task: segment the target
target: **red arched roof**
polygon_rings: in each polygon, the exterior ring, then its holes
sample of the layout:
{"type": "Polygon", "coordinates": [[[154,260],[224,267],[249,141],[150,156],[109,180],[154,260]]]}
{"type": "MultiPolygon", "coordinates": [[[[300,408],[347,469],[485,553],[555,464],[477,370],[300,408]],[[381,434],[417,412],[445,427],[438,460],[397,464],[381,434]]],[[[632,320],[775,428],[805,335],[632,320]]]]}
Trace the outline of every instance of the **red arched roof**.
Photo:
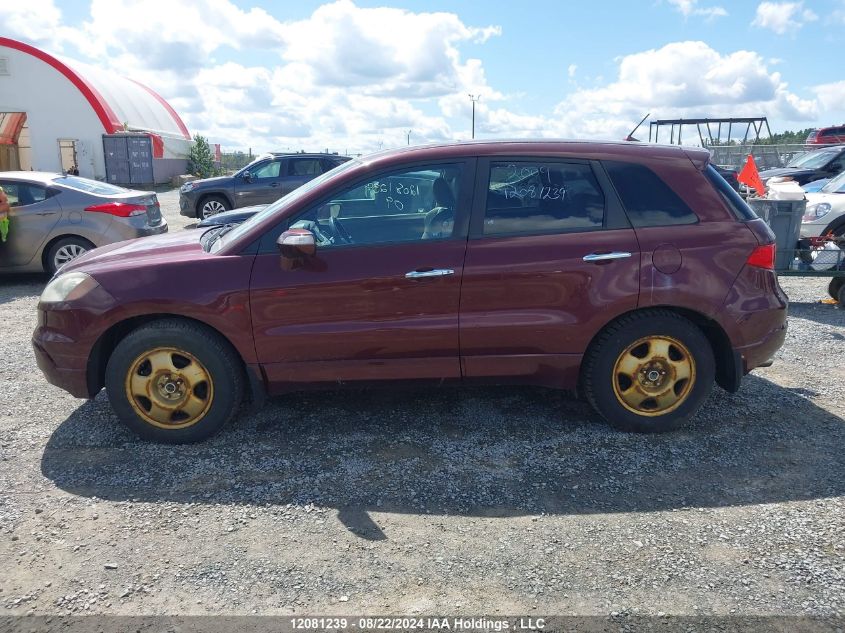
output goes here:
{"type": "MultiPolygon", "coordinates": [[[[106,133],[114,133],[123,131],[123,123],[108,101],[92,82],[86,79],[83,75],[53,56],[28,44],[5,37],[0,37],[0,46],[4,46],[30,55],[49,65],[63,75],[76,87],[89,103],[103,126],[106,133]]],[[[191,137],[184,123],[179,116],[163,98],[151,89],[137,82],[133,82],[148,93],[168,113],[176,127],[186,139],[190,140],[191,137]]]]}

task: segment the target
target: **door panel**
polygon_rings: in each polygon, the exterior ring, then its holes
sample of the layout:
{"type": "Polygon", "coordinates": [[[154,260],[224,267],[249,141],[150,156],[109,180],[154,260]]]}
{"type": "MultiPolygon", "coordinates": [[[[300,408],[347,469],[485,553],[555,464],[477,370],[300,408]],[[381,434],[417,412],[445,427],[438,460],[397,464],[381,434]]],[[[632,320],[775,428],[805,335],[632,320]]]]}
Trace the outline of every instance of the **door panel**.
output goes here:
{"type": "Polygon", "coordinates": [[[253,270],[251,289],[251,308],[257,353],[273,391],[281,391],[297,384],[392,379],[457,379],[461,378],[458,336],[460,293],[475,170],[473,160],[452,160],[425,164],[411,163],[384,173],[374,173],[339,190],[329,191],[323,200],[295,212],[262,238],[253,270]],[[405,199],[413,213],[402,213],[404,205],[391,196],[391,204],[379,204],[375,189],[409,191],[408,174],[415,174],[440,191],[440,203],[426,213],[417,212],[416,200],[405,199]],[[297,260],[282,259],[275,245],[277,236],[288,227],[313,231],[319,242],[315,256],[297,260]]]}
{"type": "Polygon", "coordinates": [[[580,360],[590,341],[603,325],[620,314],[636,308],[638,302],[640,257],[638,241],[612,191],[607,191],[605,174],[586,161],[557,162],[553,159],[520,157],[512,160],[479,161],[475,203],[463,277],[460,320],[461,353],[464,376],[473,379],[489,379],[497,376],[522,377],[527,381],[561,387],[575,387],[580,360]]]}
{"type": "Polygon", "coordinates": [[[254,205],[272,203],[283,195],[281,191],[281,176],[285,167],[284,161],[275,160],[254,166],[250,171],[252,177],[248,182],[241,177],[235,177],[235,204],[237,208],[254,205]]]}
{"type": "Polygon", "coordinates": [[[463,240],[439,240],[367,247],[339,248],[321,250],[300,269],[289,271],[282,270],[280,256],[276,254],[258,255],[254,266],[251,291],[251,308],[258,357],[271,384],[346,381],[392,378],[458,378],[460,374],[458,355],[458,314],[461,273],[466,244],[463,240]],[[407,279],[405,273],[428,268],[454,270],[450,276],[407,279]]]}
{"type": "Polygon", "coordinates": [[[632,229],[471,240],[467,251],[461,305],[461,355],[581,354],[600,326],[616,314],[636,308],[639,286],[639,248],[632,229]],[[630,258],[585,263],[583,257],[596,253],[613,252],[632,253],[630,258]]]}
{"type": "Polygon", "coordinates": [[[41,247],[61,216],[63,209],[55,196],[44,199],[47,190],[40,186],[10,181],[0,181],[0,185],[7,193],[11,207],[9,232],[6,243],[0,243],[0,268],[23,266],[29,264],[40,252],[41,247]]]}

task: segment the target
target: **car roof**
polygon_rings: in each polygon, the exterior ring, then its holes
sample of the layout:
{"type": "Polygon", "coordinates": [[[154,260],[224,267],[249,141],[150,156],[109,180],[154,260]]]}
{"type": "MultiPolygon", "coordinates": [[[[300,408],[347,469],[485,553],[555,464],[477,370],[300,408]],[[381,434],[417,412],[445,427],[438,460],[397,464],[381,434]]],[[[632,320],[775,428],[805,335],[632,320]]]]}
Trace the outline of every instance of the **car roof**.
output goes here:
{"type": "Polygon", "coordinates": [[[664,158],[677,158],[685,154],[692,160],[702,166],[710,160],[710,151],[700,147],[656,144],[631,141],[611,140],[535,139],[499,139],[497,140],[477,140],[404,147],[382,151],[361,157],[361,162],[374,165],[401,155],[412,159],[416,153],[420,160],[454,157],[471,155],[484,156],[537,154],[538,155],[570,155],[574,157],[602,159],[641,157],[664,158]]]}
{"type": "Polygon", "coordinates": [[[335,153],[313,153],[297,152],[269,152],[261,156],[286,157],[318,157],[341,158],[349,158],[345,156],[335,153]]]}
{"type": "Polygon", "coordinates": [[[51,183],[57,178],[63,177],[62,175],[54,172],[26,171],[0,171],[0,180],[20,180],[47,185],[51,183]]]}

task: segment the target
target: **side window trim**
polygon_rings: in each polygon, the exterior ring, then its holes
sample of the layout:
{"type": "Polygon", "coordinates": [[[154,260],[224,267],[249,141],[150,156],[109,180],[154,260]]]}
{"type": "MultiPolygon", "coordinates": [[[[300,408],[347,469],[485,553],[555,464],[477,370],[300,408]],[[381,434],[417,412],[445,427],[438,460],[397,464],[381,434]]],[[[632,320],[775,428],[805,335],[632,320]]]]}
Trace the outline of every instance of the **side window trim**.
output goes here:
{"type": "MultiPolygon", "coordinates": [[[[406,163],[386,171],[371,169],[364,175],[353,180],[349,180],[332,190],[329,194],[313,202],[302,205],[292,211],[282,220],[260,238],[258,255],[278,254],[275,241],[281,233],[311,210],[335,199],[343,192],[364,185],[375,177],[383,178],[410,171],[417,171],[426,168],[449,165],[457,165],[462,167],[462,175],[460,185],[460,194],[456,203],[454,227],[452,236],[444,240],[461,240],[466,241],[474,195],[472,183],[475,177],[476,157],[459,156],[449,159],[439,159],[432,161],[417,161],[406,163]]],[[[361,244],[341,244],[333,245],[330,250],[353,248],[375,248],[417,242],[411,241],[361,244]]]]}
{"type": "Polygon", "coordinates": [[[475,193],[468,238],[472,240],[512,237],[528,237],[540,235],[559,235],[614,229],[623,229],[631,227],[617,194],[610,183],[609,179],[599,161],[572,157],[549,155],[522,155],[518,156],[493,156],[480,158],[476,168],[475,193]],[[593,174],[604,197],[605,209],[603,225],[594,227],[577,227],[552,231],[541,231],[506,234],[484,234],[484,227],[492,164],[501,162],[526,163],[549,163],[585,165],[591,168],[593,174]]]}

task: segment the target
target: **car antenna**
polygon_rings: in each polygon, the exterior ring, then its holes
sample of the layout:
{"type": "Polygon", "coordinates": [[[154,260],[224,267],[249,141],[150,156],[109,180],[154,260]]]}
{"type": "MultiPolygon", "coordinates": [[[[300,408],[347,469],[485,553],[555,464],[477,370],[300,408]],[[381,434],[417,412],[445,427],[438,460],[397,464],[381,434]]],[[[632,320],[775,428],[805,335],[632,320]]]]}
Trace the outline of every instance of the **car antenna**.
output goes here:
{"type": "Polygon", "coordinates": [[[650,111],[639,122],[624,139],[626,141],[633,141],[638,142],[640,141],[632,136],[637,130],[650,115],[650,111]]]}

